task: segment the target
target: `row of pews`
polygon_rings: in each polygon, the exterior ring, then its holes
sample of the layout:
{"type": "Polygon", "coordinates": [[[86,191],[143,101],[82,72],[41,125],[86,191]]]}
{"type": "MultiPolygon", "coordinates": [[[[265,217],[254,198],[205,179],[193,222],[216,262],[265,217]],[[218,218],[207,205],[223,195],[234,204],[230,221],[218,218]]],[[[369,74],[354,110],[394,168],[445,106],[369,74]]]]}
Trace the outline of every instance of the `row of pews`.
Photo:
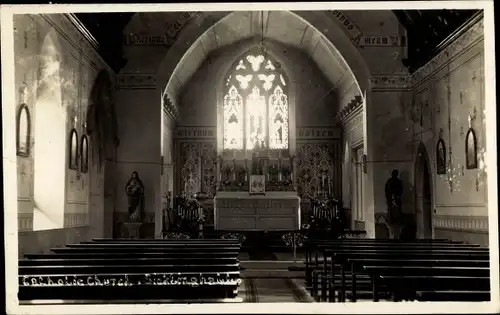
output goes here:
{"type": "Polygon", "coordinates": [[[50,253],[26,254],[24,259],[19,259],[19,287],[18,298],[21,304],[54,303],[137,303],[241,302],[237,296],[240,282],[240,265],[238,257],[241,244],[236,240],[205,240],[201,239],[185,240],[174,240],[152,239],[148,240],[108,239],[95,239],[89,242],[70,244],[60,248],[52,248],[50,253]]]}
{"type": "Polygon", "coordinates": [[[405,241],[390,239],[339,239],[335,240],[313,240],[305,242],[305,272],[307,289],[317,302],[353,302],[370,299],[376,303],[380,300],[399,301],[490,301],[490,256],[488,248],[446,240],[428,239],[405,241]]]}

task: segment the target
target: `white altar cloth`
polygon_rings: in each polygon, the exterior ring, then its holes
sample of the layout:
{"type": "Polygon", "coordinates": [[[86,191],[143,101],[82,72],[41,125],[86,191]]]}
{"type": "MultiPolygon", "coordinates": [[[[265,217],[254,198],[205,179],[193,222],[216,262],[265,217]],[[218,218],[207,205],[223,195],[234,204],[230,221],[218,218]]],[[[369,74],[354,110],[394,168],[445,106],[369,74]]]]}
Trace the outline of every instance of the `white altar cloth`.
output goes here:
{"type": "Polygon", "coordinates": [[[249,195],[248,192],[218,192],[214,200],[214,226],[216,230],[239,231],[292,231],[300,229],[300,197],[298,197],[296,192],[268,192],[264,195],[249,195]]]}

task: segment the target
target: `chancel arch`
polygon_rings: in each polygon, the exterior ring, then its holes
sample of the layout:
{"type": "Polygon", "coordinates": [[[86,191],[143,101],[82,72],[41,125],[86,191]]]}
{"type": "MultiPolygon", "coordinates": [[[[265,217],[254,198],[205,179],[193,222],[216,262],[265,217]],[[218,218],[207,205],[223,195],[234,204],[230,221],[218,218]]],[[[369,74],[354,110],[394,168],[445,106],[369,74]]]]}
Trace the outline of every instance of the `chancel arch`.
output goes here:
{"type": "Polygon", "coordinates": [[[370,76],[369,71],[364,59],[344,30],[329,17],[322,12],[290,11],[237,11],[228,13],[212,12],[200,12],[193,17],[193,22],[187,24],[183,29],[178,38],[162,60],[157,72],[157,88],[163,95],[167,95],[177,106],[177,99],[183,87],[206,57],[215,50],[230,46],[239,41],[256,38],[260,41],[270,40],[302,50],[314,60],[321,68],[325,75],[333,85],[342,84],[338,89],[348,91],[350,86],[354,86],[352,97],[369,93],[368,85],[370,76]],[[330,30],[325,33],[320,32],[325,29],[330,30]]]}

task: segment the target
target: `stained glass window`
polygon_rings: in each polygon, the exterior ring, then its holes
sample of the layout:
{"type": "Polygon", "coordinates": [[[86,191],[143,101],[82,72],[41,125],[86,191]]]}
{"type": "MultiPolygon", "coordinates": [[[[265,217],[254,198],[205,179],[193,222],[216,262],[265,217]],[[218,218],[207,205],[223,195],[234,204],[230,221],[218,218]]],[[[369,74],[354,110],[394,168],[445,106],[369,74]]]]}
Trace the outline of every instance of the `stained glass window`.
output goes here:
{"type": "Polygon", "coordinates": [[[279,63],[259,49],[256,49],[247,53],[237,60],[226,77],[225,93],[223,101],[223,148],[231,150],[251,150],[255,148],[288,149],[289,119],[289,112],[287,89],[287,77],[279,63]]]}

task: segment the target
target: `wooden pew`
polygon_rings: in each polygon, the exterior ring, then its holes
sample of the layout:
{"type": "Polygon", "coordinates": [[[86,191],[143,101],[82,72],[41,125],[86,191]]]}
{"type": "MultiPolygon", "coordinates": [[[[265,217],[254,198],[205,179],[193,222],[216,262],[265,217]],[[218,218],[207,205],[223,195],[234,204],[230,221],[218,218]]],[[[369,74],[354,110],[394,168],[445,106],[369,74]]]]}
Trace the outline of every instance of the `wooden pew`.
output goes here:
{"type": "Polygon", "coordinates": [[[19,275],[19,300],[42,300],[47,299],[76,300],[91,300],[122,299],[127,298],[135,300],[146,299],[167,299],[171,300],[193,298],[216,299],[233,298],[237,295],[237,290],[240,280],[239,272],[228,272],[223,274],[206,272],[197,272],[189,273],[180,268],[177,272],[163,273],[100,273],[96,269],[84,274],[66,273],[56,273],[48,275],[19,275]]]}
{"type": "Polygon", "coordinates": [[[118,238],[114,239],[106,238],[95,238],[90,242],[83,242],[86,243],[185,243],[192,244],[199,243],[222,244],[239,244],[239,240],[233,239],[188,239],[184,240],[180,239],[176,240],[177,239],[134,239],[118,238]]]}
{"type": "MultiPolygon", "coordinates": [[[[378,241],[355,241],[351,240],[347,242],[340,240],[335,240],[327,244],[324,242],[316,247],[319,249],[314,252],[315,257],[313,262],[309,261],[312,258],[306,259],[306,279],[312,279],[312,272],[318,269],[320,263],[323,264],[322,270],[327,270],[327,265],[328,257],[326,257],[324,251],[328,249],[331,253],[341,249],[350,250],[357,250],[369,252],[376,249],[378,251],[386,249],[394,250],[399,249],[404,249],[409,246],[414,248],[438,250],[442,248],[450,248],[457,247],[475,250],[485,250],[480,248],[476,245],[471,245],[456,243],[447,243],[439,242],[435,244],[426,242],[394,242],[382,240],[378,241]],[[322,255],[322,260],[318,257],[322,255]]],[[[324,285],[323,293],[326,294],[326,291],[327,279],[323,279],[323,287],[324,285]]],[[[307,285],[311,286],[310,280],[306,281],[307,285]]]]}
{"type": "Polygon", "coordinates": [[[369,245],[374,244],[411,244],[415,243],[419,244],[421,243],[425,244],[432,243],[462,244],[462,242],[456,242],[449,241],[445,239],[420,239],[410,242],[402,240],[392,239],[338,239],[336,240],[307,240],[304,244],[305,254],[305,258],[306,270],[310,263],[312,263],[313,259],[319,259],[316,256],[321,253],[318,249],[321,245],[336,244],[365,244],[369,245]]]}
{"type": "Polygon", "coordinates": [[[386,283],[388,288],[394,295],[394,300],[397,301],[401,299],[413,299],[416,291],[425,290],[465,290],[469,289],[478,290],[489,290],[490,278],[490,267],[439,266],[379,266],[364,265],[363,267],[366,272],[370,274],[373,290],[373,301],[379,301],[379,283],[382,281],[386,283]]]}
{"type": "MultiPolygon", "coordinates": [[[[460,244],[452,243],[448,244],[442,243],[435,244],[431,243],[427,244],[417,242],[416,244],[399,242],[397,244],[390,242],[373,241],[370,245],[365,242],[354,242],[350,241],[346,242],[338,241],[334,241],[333,244],[319,246],[323,251],[330,250],[330,256],[337,251],[343,250],[349,252],[357,250],[366,253],[374,252],[375,253],[382,253],[382,251],[387,250],[391,252],[397,250],[401,251],[410,245],[413,249],[411,252],[416,250],[421,252],[426,255],[431,255],[439,250],[456,250],[452,248],[460,248],[467,251],[478,251],[483,252],[488,249],[481,248],[464,244],[460,244]]],[[[306,271],[306,277],[309,281],[313,296],[317,294],[318,286],[318,277],[321,277],[321,294],[324,298],[328,291],[328,285],[331,281],[327,275],[328,272],[332,271],[336,268],[333,266],[329,269],[327,262],[329,258],[319,260],[316,255],[315,261],[312,268],[308,265],[309,270],[306,271]],[[322,261],[322,268],[318,266],[320,261],[322,261]],[[313,271],[315,273],[311,276],[313,271]]],[[[405,254],[403,251],[400,255],[405,254]]]]}
{"type": "MultiPolygon", "coordinates": [[[[398,266],[403,265],[410,266],[414,265],[431,266],[440,266],[489,267],[489,255],[482,255],[482,256],[463,254],[447,253],[437,254],[430,257],[426,254],[417,253],[405,255],[405,259],[398,253],[367,255],[362,252],[353,253],[335,253],[335,261],[341,262],[340,275],[332,274],[332,289],[339,289],[341,292],[341,301],[345,301],[346,293],[346,288],[351,288],[351,300],[356,301],[356,293],[357,275],[364,264],[373,265],[393,265],[398,266]],[[337,286],[334,282],[336,280],[341,283],[337,286]]],[[[366,276],[360,286],[362,290],[371,289],[371,283],[369,283],[366,276]]]]}
{"type": "Polygon", "coordinates": [[[186,247],[184,246],[176,248],[168,247],[156,247],[126,246],[122,246],[118,247],[74,247],[52,248],[51,251],[55,253],[61,254],[66,253],[135,253],[139,251],[146,252],[155,253],[153,252],[163,253],[167,255],[179,253],[211,253],[228,252],[226,251],[235,252],[239,252],[240,248],[238,247],[197,247],[192,246],[186,247]]]}
{"type": "Polygon", "coordinates": [[[488,290],[484,290],[472,291],[469,289],[466,290],[439,290],[417,291],[416,294],[416,299],[420,301],[449,301],[466,302],[491,301],[491,292],[488,290]]]}
{"type": "Polygon", "coordinates": [[[185,258],[189,259],[194,258],[211,258],[238,257],[239,251],[235,250],[228,250],[226,251],[221,251],[213,252],[215,251],[203,252],[177,252],[173,251],[167,253],[159,251],[145,251],[131,252],[127,251],[123,252],[93,252],[77,251],[79,252],[72,251],[68,251],[64,253],[43,253],[25,254],[24,256],[28,259],[50,259],[54,257],[62,259],[104,259],[108,258],[112,259],[123,258],[149,258],[147,259],[164,257],[173,258],[185,258]]]}
{"type": "MultiPolygon", "coordinates": [[[[328,283],[335,287],[335,280],[339,280],[340,276],[341,283],[345,283],[345,273],[348,269],[353,275],[351,282],[353,293],[352,301],[356,301],[356,271],[352,272],[352,265],[349,269],[344,267],[345,258],[348,257],[363,259],[377,258],[391,260],[400,257],[405,257],[408,259],[451,259],[489,259],[489,255],[488,251],[483,250],[475,252],[465,249],[457,250],[452,247],[448,248],[443,248],[438,251],[434,249],[417,248],[415,249],[400,249],[396,248],[392,249],[376,250],[368,250],[352,248],[346,248],[342,250],[327,251],[327,257],[332,257],[333,263],[328,266],[324,265],[320,272],[327,268],[327,274],[321,285],[324,286],[323,293],[327,290],[328,283]],[[335,276],[336,266],[338,266],[338,272],[335,276]]],[[[345,288],[342,288],[341,292],[345,292],[345,288]]]]}
{"type": "Polygon", "coordinates": [[[170,265],[183,264],[187,264],[191,263],[196,264],[205,264],[209,263],[224,264],[234,264],[239,262],[239,260],[236,256],[228,257],[179,257],[175,258],[169,257],[139,257],[131,258],[127,256],[125,257],[116,257],[110,256],[103,258],[84,258],[80,257],[64,258],[58,257],[61,255],[53,255],[46,258],[24,259],[19,259],[19,266],[41,266],[64,265],[70,266],[75,265],[111,265],[115,264],[134,265],[134,264],[141,265],[156,265],[162,263],[170,265]]]}
{"type": "MultiPolygon", "coordinates": [[[[407,249],[396,246],[396,247],[377,249],[365,249],[362,244],[359,249],[351,244],[340,249],[326,249],[326,253],[327,258],[330,256],[332,260],[341,263],[341,269],[347,258],[351,256],[357,256],[358,260],[388,259],[387,265],[395,264],[388,261],[402,256],[407,258],[418,259],[427,258],[434,259],[437,263],[442,260],[441,264],[448,264],[456,267],[460,266],[460,262],[447,262],[446,260],[454,259],[471,260],[482,260],[479,262],[464,262],[463,264],[469,266],[487,266],[489,262],[489,252],[487,248],[469,247],[465,246],[459,247],[449,246],[451,247],[435,246],[431,246],[424,248],[420,245],[415,245],[411,248],[407,249]],[[342,255],[345,256],[342,263],[342,255]]],[[[334,289],[340,288],[333,283],[340,277],[331,276],[335,273],[335,264],[332,263],[330,269],[323,269],[331,272],[330,279],[330,287],[334,289]]],[[[355,276],[351,281],[351,285],[353,289],[353,301],[356,301],[356,285],[355,276]]],[[[344,296],[345,290],[345,279],[344,274],[341,274],[340,279],[342,279],[340,287],[343,291],[342,296],[344,296]]],[[[325,289],[322,288],[322,296],[325,289]]],[[[357,275],[354,271],[352,275],[357,275]]],[[[323,260],[327,263],[328,259],[323,260]]]]}
{"type": "Polygon", "coordinates": [[[51,254],[25,254],[26,259],[21,259],[19,265],[19,299],[26,303],[32,300],[88,300],[127,299],[142,300],[185,301],[188,296],[200,302],[207,302],[229,298],[234,299],[237,294],[240,281],[240,269],[238,257],[240,246],[239,242],[233,240],[217,242],[203,242],[184,240],[177,242],[141,241],[139,242],[110,242],[110,244],[96,244],[92,242],[85,244],[69,244],[64,248],[53,248],[51,254]]]}

